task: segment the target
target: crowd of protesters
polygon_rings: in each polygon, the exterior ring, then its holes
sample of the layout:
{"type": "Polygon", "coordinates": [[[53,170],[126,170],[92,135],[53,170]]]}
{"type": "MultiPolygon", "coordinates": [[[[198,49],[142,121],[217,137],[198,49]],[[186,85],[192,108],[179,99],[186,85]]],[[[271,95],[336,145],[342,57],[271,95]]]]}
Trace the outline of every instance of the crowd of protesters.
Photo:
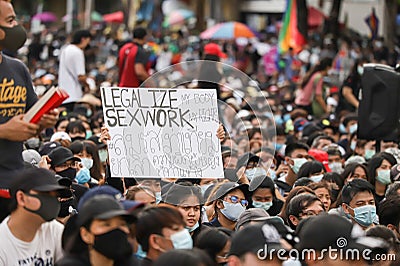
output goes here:
{"type": "MultiPolygon", "coordinates": [[[[2,155],[0,161],[0,265],[252,265],[399,265],[400,255],[400,152],[397,141],[362,140],[357,137],[357,113],[360,97],[360,79],[363,72],[363,63],[373,62],[394,65],[397,61],[396,52],[386,50],[381,39],[369,43],[353,37],[335,40],[327,36],[312,39],[302,52],[296,54],[291,50],[279,56],[276,49],[277,39],[274,34],[265,34],[263,43],[268,46],[268,52],[263,53],[251,42],[241,46],[235,42],[213,43],[190,42],[177,33],[176,39],[164,38],[163,43],[149,42],[149,35],[144,28],[137,28],[131,33],[79,30],[68,39],[48,30],[30,37],[27,45],[18,51],[25,39],[9,1],[0,0],[0,32],[4,30],[6,38],[0,39],[1,58],[0,73],[3,84],[1,88],[0,144],[2,155]],[[104,124],[99,88],[119,85],[126,69],[131,67],[133,74],[124,79],[124,86],[144,82],[152,71],[161,70],[175,63],[191,61],[196,59],[206,59],[213,62],[222,61],[250,75],[253,79],[244,79],[231,73],[226,74],[217,65],[212,69],[203,67],[199,74],[221,81],[217,85],[203,80],[190,83],[190,88],[217,88],[221,122],[224,133],[218,132],[225,178],[184,179],[180,178],[119,178],[111,176],[107,146],[110,136],[104,124]],[[38,126],[22,121],[23,113],[52,86],[62,85],[73,97],[59,108],[44,116],[38,126]],[[9,100],[3,90],[10,89],[11,80],[26,90],[24,95],[15,93],[9,100]],[[26,67],[12,56],[20,57],[26,63],[26,67]]],[[[181,84],[187,73],[183,67],[174,69],[157,82],[170,86],[181,84]]]]}

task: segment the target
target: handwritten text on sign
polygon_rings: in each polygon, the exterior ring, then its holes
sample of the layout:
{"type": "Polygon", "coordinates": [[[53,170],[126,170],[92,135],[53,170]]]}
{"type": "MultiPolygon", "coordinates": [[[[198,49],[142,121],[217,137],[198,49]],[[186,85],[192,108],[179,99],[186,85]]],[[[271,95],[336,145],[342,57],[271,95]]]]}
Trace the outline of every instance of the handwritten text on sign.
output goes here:
{"type": "Polygon", "coordinates": [[[219,141],[216,135],[218,124],[218,112],[216,91],[203,89],[194,90],[180,89],[171,89],[127,88],[110,87],[101,89],[105,122],[112,139],[108,144],[111,170],[114,177],[223,177],[223,169],[219,141]]]}

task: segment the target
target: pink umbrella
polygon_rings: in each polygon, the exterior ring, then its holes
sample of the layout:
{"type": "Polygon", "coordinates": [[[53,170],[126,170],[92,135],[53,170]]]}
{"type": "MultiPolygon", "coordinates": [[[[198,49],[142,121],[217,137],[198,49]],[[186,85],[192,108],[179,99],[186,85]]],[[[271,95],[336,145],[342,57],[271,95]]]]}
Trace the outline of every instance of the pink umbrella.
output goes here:
{"type": "Polygon", "coordinates": [[[209,28],[200,34],[201,39],[235,39],[240,37],[249,38],[255,37],[255,35],[253,31],[246,25],[242,23],[236,22],[228,22],[224,23],[220,23],[213,26],[209,28]]]}
{"type": "Polygon", "coordinates": [[[123,23],[124,21],[124,13],[122,11],[118,11],[113,13],[103,15],[103,19],[105,22],[112,23],[123,23]]]}
{"type": "Polygon", "coordinates": [[[41,12],[43,13],[38,13],[31,18],[34,20],[38,20],[45,23],[52,22],[54,22],[58,20],[56,15],[54,13],[50,12],[41,12]]]}

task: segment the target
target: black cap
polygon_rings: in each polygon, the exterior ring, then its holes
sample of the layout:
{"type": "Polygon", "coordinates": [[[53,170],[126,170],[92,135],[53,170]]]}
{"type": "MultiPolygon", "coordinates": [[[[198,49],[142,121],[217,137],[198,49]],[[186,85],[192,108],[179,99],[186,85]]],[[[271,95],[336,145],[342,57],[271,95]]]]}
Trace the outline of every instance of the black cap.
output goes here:
{"type": "Polygon", "coordinates": [[[280,241],[281,237],[277,230],[274,226],[267,224],[261,225],[251,225],[235,233],[232,238],[230,251],[229,252],[230,255],[234,255],[240,257],[244,255],[249,252],[255,254],[260,254],[260,250],[272,252],[273,248],[276,251],[283,249],[280,241]],[[267,247],[267,250],[264,249],[267,247]]]}
{"type": "Polygon", "coordinates": [[[93,135],[95,136],[91,136],[91,137],[87,139],[89,140],[93,142],[94,142],[98,149],[101,149],[107,146],[106,144],[101,141],[99,136],[93,135]]]}
{"type": "Polygon", "coordinates": [[[224,175],[225,179],[227,179],[232,182],[237,182],[238,180],[237,173],[236,175],[237,171],[235,168],[225,168],[224,171],[224,175]]]}
{"type": "Polygon", "coordinates": [[[270,216],[264,209],[260,208],[252,208],[245,210],[239,217],[236,224],[236,229],[237,229],[246,224],[253,221],[267,221],[270,216]]]}
{"type": "Polygon", "coordinates": [[[67,148],[63,147],[57,147],[48,154],[48,155],[51,160],[51,166],[58,166],[70,160],[79,161],[80,161],[80,159],[76,157],[74,157],[72,151],[67,148]]]}
{"type": "Polygon", "coordinates": [[[41,156],[46,155],[47,155],[54,149],[61,146],[62,145],[58,142],[54,141],[52,142],[48,142],[43,145],[39,150],[39,153],[41,156]]]}
{"type": "Polygon", "coordinates": [[[109,195],[97,195],[87,200],[79,211],[77,221],[78,226],[82,226],[86,224],[94,219],[106,220],[114,217],[121,216],[127,220],[127,222],[131,222],[135,221],[136,217],[128,213],[120,203],[113,197],[109,195]]]}
{"type": "Polygon", "coordinates": [[[238,160],[236,169],[240,169],[241,167],[246,166],[251,162],[260,162],[263,160],[260,157],[252,153],[246,153],[242,155],[238,160]]]}
{"type": "Polygon", "coordinates": [[[31,190],[42,192],[60,191],[68,189],[67,187],[59,185],[56,177],[54,173],[50,171],[43,168],[27,168],[18,173],[15,177],[11,185],[10,194],[14,197],[17,191],[21,190],[25,192],[29,192],[31,190]]]}
{"type": "Polygon", "coordinates": [[[240,184],[233,182],[227,182],[225,183],[224,183],[219,187],[215,193],[215,195],[211,198],[211,202],[212,201],[223,198],[225,195],[232,191],[236,189],[240,189],[244,194],[246,198],[249,195],[248,186],[247,184],[240,184]]]}

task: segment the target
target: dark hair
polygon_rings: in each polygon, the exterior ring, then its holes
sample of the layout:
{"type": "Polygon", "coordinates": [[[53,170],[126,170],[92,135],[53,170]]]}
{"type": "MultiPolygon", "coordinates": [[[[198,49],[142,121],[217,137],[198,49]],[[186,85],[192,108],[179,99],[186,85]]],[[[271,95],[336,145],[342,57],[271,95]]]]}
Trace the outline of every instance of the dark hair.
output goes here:
{"type": "MultiPolygon", "coordinates": [[[[273,198],[272,200],[273,204],[269,210],[267,211],[270,216],[276,216],[282,209],[284,202],[277,198],[275,191],[275,184],[272,179],[268,176],[265,176],[265,177],[261,184],[255,189],[253,193],[259,189],[269,189],[271,192],[273,198]]],[[[249,205],[252,205],[253,203],[252,197],[249,197],[249,205]]]]}
{"type": "Polygon", "coordinates": [[[77,30],[73,35],[72,39],[71,44],[80,44],[83,37],[84,38],[92,38],[92,36],[89,30],[77,30]]]}
{"type": "Polygon", "coordinates": [[[153,234],[162,235],[162,228],[170,228],[175,225],[179,225],[186,226],[182,216],[179,211],[174,208],[162,206],[163,207],[153,207],[143,210],[140,214],[138,218],[136,226],[137,234],[136,236],[137,240],[142,247],[143,251],[147,252],[149,249],[149,237],[153,234]]]}
{"type": "Polygon", "coordinates": [[[342,177],[341,178],[340,174],[333,172],[328,172],[330,173],[325,173],[323,177],[323,180],[330,182],[334,181],[333,182],[338,185],[339,189],[343,189],[342,188],[344,184],[342,177]]]}
{"type": "MultiPolygon", "coordinates": [[[[331,188],[327,182],[322,181],[322,182],[315,183],[315,182],[312,183],[307,186],[314,191],[320,188],[325,188],[328,192],[331,197],[331,188]]],[[[326,211],[328,211],[327,209],[326,211]]]]}
{"type": "Polygon", "coordinates": [[[287,213],[288,211],[288,207],[289,203],[295,196],[303,194],[310,194],[315,195],[314,191],[307,187],[303,186],[298,186],[300,187],[294,187],[289,193],[285,200],[285,202],[282,208],[281,214],[279,216],[285,221],[287,221],[288,217],[287,213]]]}
{"type": "Polygon", "coordinates": [[[313,204],[313,203],[317,201],[320,202],[322,207],[323,207],[324,209],[323,204],[317,196],[312,194],[300,194],[291,199],[288,205],[287,216],[287,222],[292,229],[296,228],[295,227],[291,221],[290,222],[289,216],[292,215],[298,218],[299,218],[302,213],[304,210],[306,208],[313,204]]]}
{"type": "Polygon", "coordinates": [[[313,75],[317,72],[322,71],[332,66],[333,61],[332,58],[327,57],[320,60],[319,64],[318,64],[311,70],[306,74],[304,79],[301,85],[302,88],[304,88],[310,80],[313,75]]]}
{"type": "Polygon", "coordinates": [[[69,122],[69,123],[66,128],[66,133],[85,133],[86,135],[86,131],[84,125],[83,127],[83,122],[79,120],[75,120],[77,121],[73,121],[69,122]]]}
{"type": "Polygon", "coordinates": [[[67,121],[68,121],[68,118],[66,117],[60,117],[56,123],[54,127],[56,130],[62,122],[67,121]]]}
{"type": "Polygon", "coordinates": [[[341,175],[341,177],[343,181],[344,184],[349,175],[351,176],[354,175],[355,171],[358,167],[362,168],[365,172],[366,174],[367,180],[369,180],[369,174],[367,169],[365,165],[358,163],[351,163],[346,166],[345,167],[343,172],[341,175]]]}
{"type": "Polygon", "coordinates": [[[300,178],[299,178],[295,181],[293,186],[296,187],[303,186],[307,186],[312,183],[314,182],[309,178],[307,177],[302,177],[300,178]]]}
{"type": "Polygon", "coordinates": [[[385,197],[388,198],[394,196],[398,196],[398,192],[397,192],[400,188],[400,182],[398,181],[395,182],[389,185],[385,194],[385,197]]]}
{"type": "Polygon", "coordinates": [[[69,148],[72,152],[75,155],[80,153],[83,151],[91,155],[93,161],[93,165],[90,170],[90,176],[100,181],[103,177],[101,173],[102,171],[102,166],[98,153],[98,149],[96,145],[91,141],[81,141],[77,140],[72,143],[69,147],[69,148]]]}
{"type": "Polygon", "coordinates": [[[309,146],[303,143],[299,142],[295,142],[287,145],[285,149],[285,156],[291,157],[292,153],[296,150],[303,149],[301,150],[306,150],[308,153],[309,147],[309,146]]]}
{"type": "Polygon", "coordinates": [[[318,136],[315,138],[313,140],[311,144],[311,148],[316,148],[318,145],[320,140],[328,140],[332,142],[330,143],[334,143],[335,142],[332,137],[328,136],[324,134],[319,136],[318,136]]]}
{"type": "MultiPolygon", "coordinates": [[[[398,246],[396,234],[393,231],[386,227],[382,225],[377,225],[372,227],[371,227],[366,230],[365,234],[367,237],[371,237],[378,238],[382,240],[387,243],[390,247],[392,249],[397,252],[399,251],[399,246],[398,246]]],[[[381,246],[378,248],[384,248],[382,249],[386,248],[381,246]]],[[[384,254],[387,252],[383,253],[384,254]]]]}
{"type": "Polygon", "coordinates": [[[151,195],[151,196],[155,197],[155,193],[150,187],[146,186],[138,185],[134,185],[136,186],[131,186],[126,190],[125,199],[130,200],[136,200],[136,198],[135,198],[137,193],[142,191],[146,193],[151,195]]]}
{"type": "Polygon", "coordinates": [[[397,162],[395,158],[392,154],[386,152],[383,152],[376,154],[369,160],[368,165],[368,171],[369,175],[368,180],[372,185],[375,185],[376,179],[376,169],[379,168],[383,161],[383,160],[387,160],[391,165],[391,167],[397,164],[397,162]]]}
{"type": "Polygon", "coordinates": [[[302,165],[299,170],[297,176],[301,178],[302,177],[310,177],[311,175],[322,171],[326,172],[326,170],[324,166],[321,162],[317,161],[308,161],[302,165]]]}
{"type": "Polygon", "coordinates": [[[394,197],[387,198],[380,203],[379,205],[378,212],[379,220],[380,224],[387,226],[387,225],[391,224],[397,227],[400,232],[399,224],[400,222],[400,196],[392,196],[394,197]]]}
{"type": "Polygon", "coordinates": [[[339,149],[336,145],[337,144],[335,144],[328,146],[328,147],[326,151],[328,154],[328,156],[332,156],[336,155],[340,156],[341,159],[343,157],[342,154],[339,149]]]}
{"type": "Polygon", "coordinates": [[[134,31],[132,32],[133,38],[142,40],[143,39],[144,39],[147,34],[147,32],[145,28],[141,27],[138,27],[132,30],[134,31]]]}
{"type": "Polygon", "coordinates": [[[188,198],[192,196],[195,196],[198,200],[200,206],[204,202],[200,187],[198,186],[194,186],[192,183],[188,182],[180,182],[174,184],[166,191],[165,196],[163,199],[164,202],[178,206],[182,203],[181,202],[188,198]]]}
{"type": "Polygon", "coordinates": [[[172,265],[177,266],[185,266],[189,265],[194,266],[216,266],[217,264],[211,260],[211,258],[202,250],[195,248],[194,249],[188,250],[173,249],[166,252],[159,256],[159,258],[152,264],[155,266],[168,266],[172,265]]]}
{"type": "Polygon", "coordinates": [[[375,190],[373,186],[367,181],[363,179],[353,179],[353,180],[344,186],[342,190],[342,202],[346,204],[349,204],[354,197],[356,195],[361,192],[368,192],[372,194],[373,195],[375,195],[375,190]]]}
{"type": "Polygon", "coordinates": [[[195,244],[196,247],[201,249],[205,251],[215,262],[216,260],[216,255],[224,248],[228,241],[230,241],[230,236],[220,230],[220,228],[210,228],[208,229],[203,231],[198,235],[197,240],[195,244]]]}

